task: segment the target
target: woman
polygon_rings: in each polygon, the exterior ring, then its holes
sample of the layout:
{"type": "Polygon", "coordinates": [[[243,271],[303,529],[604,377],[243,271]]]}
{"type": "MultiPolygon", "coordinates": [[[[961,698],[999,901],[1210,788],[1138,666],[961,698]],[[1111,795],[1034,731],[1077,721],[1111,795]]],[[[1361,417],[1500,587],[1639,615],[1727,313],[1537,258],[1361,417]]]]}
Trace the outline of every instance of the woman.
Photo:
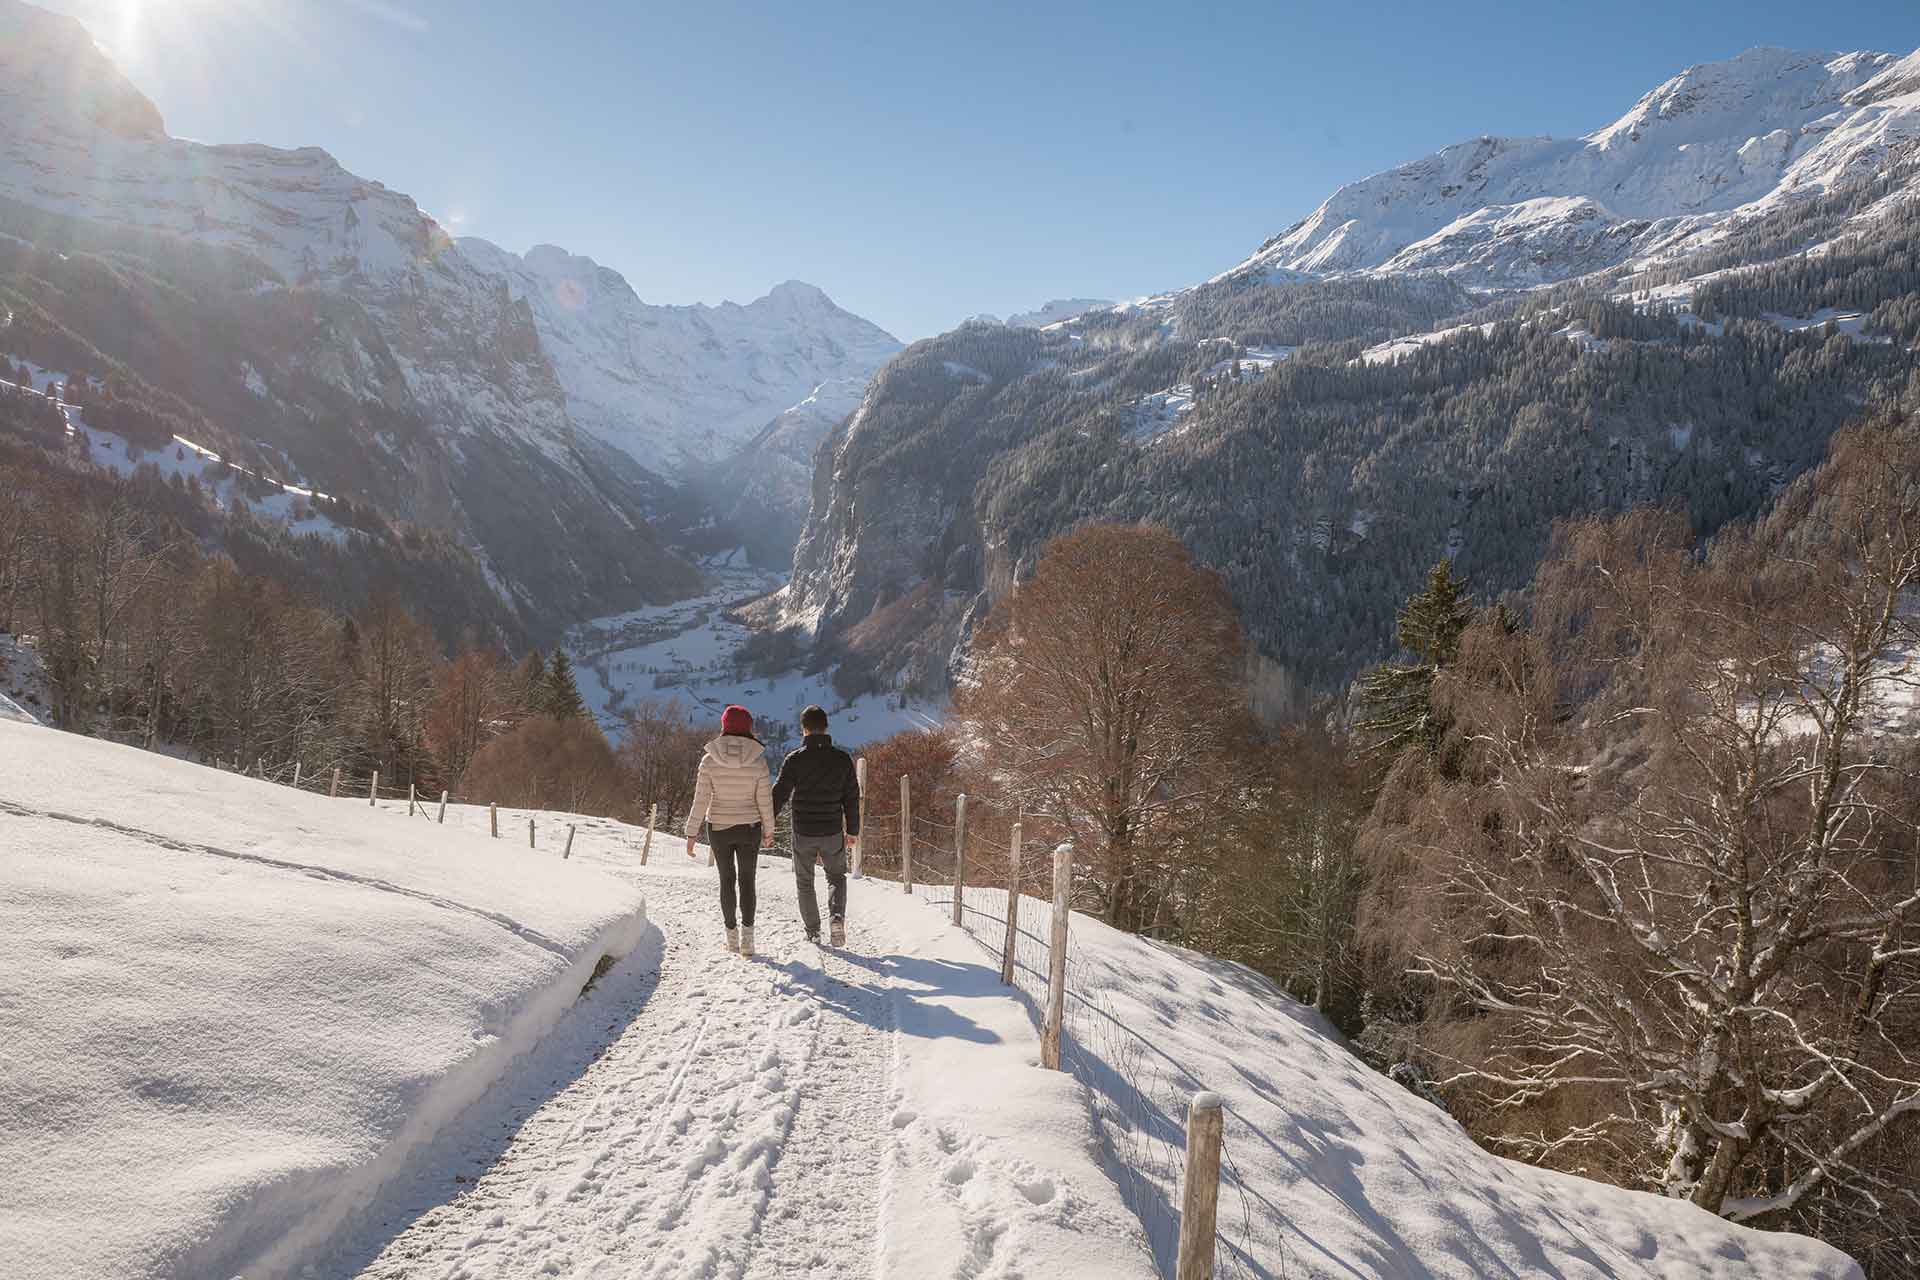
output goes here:
{"type": "Polygon", "coordinates": [[[686,826],[687,854],[692,859],[698,834],[703,824],[711,824],[709,841],[720,876],[720,897],[728,950],[752,957],[756,874],[759,849],[773,844],[774,812],[764,746],[753,736],[753,718],[746,708],[732,704],[723,711],[720,736],[706,744],[698,769],[696,790],[686,826]],[[736,883],[739,920],[736,928],[736,883]]]}

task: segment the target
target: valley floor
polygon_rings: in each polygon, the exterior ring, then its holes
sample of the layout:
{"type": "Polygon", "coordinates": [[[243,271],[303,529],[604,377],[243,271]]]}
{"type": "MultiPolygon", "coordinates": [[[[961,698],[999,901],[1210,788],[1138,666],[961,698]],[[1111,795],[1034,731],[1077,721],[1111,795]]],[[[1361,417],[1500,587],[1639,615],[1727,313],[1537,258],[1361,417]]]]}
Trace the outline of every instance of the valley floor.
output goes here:
{"type": "Polygon", "coordinates": [[[867,694],[849,702],[835,692],[830,671],[809,675],[795,669],[764,676],[749,669],[739,656],[754,632],[725,616],[730,607],[781,588],[785,576],[745,565],[742,552],[702,562],[708,585],[704,594],[679,602],[591,620],[571,629],[565,645],[574,662],[579,688],[602,727],[618,738],[625,715],[650,697],[677,702],[700,723],[716,722],[724,706],[738,702],[754,712],[762,737],[777,751],[798,744],[800,711],[814,702],[830,710],[836,742],[855,747],[907,729],[926,728],[937,720],[940,709],[918,705],[897,694],[867,694]]]}

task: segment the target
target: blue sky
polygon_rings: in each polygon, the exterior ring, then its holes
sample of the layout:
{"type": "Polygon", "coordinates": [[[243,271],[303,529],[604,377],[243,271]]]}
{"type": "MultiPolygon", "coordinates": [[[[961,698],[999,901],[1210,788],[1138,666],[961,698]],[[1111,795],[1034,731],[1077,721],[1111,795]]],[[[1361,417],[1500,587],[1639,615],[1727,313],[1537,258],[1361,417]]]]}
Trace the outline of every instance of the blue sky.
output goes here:
{"type": "Polygon", "coordinates": [[[1034,4],[610,3],[592,0],[41,0],[82,18],[182,137],[327,147],[351,170],[408,193],[453,228],[518,250],[553,242],[617,268],[648,302],[746,301],[786,278],[806,279],[907,340],[931,335],[983,310],[1005,315],[1059,296],[1126,297],[1192,283],[1229,266],[1344,183],[1479,133],[1583,133],[1608,122],[1681,67],[1758,45],[1907,52],[1920,42],[1920,11],[1908,0],[1818,4],[1746,0],[1612,0],[1611,4],[1455,3],[1034,4]]]}

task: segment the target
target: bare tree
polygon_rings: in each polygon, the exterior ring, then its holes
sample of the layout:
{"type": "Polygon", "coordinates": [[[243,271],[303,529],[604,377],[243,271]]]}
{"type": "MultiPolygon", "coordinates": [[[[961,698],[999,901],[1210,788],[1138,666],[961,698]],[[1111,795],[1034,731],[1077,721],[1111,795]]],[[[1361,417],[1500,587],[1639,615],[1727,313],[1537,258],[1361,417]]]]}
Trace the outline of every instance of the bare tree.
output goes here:
{"type": "Polygon", "coordinates": [[[428,707],[433,697],[433,672],[438,650],[431,633],[406,607],[395,591],[377,589],[358,623],[358,700],[363,721],[362,744],[383,776],[395,780],[416,778],[421,761],[428,707]]]}
{"type": "Polygon", "coordinates": [[[964,739],[1024,807],[1071,827],[1090,863],[1104,915],[1116,926],[1136,931],[1154,926],[1167,881],[1205,858],[1210,845],[1200,831],[1224,798],[1237,793],[1250,720],[1240,679],[1242,639],[1237,617],[1218,575],[1199,567],[1177,537],[1157,526],[1093,525],[1050,542],[1029,580],[1007,595],[977,636],[973,668],[954,705],[964,739]]]}
{"type": "Polygon", "coordinates": [[[617,757],[628,778],[633,797],[643,813],[647,806],[658,804],[663,827],[691,808],[700,757],[709,734],[697,726],[681,704],[670,698],[649,698],[642,700],[629,712],[617,757]]]}
{"type": "Polygon", "coordinates": [[[461,653],[440,668],[425,727],[428,742],[448,778],[460,778],[484,744],[506,731],[518,716],[521,700],[511,672],[498,653],[487,649],[461,653]]]}
{"type": "Polygon", "coordinates": [[[13,634],[19,606],[26,594],[32,560],[29,553],[42,503],[40,488],[24,471],[7,474],[5,483],[0,485],[0,634],[13,634]]]}
{"type": "Polygon", "coordinates": [[[1358,994],[1359,970],[1353,952],[1354,918],[1365,871],[1353,841],[1369,801],[1362,768],[1348,742],[1315,726],[1291,728],[1260,757],[1262,768],[1251,778],[1246,796],[1228,808],[1212,873],[1191,890],[1201,905],[1184,936],[1191,945],[1248,964],[1272,976],[1322,1013],[1335,1014],[1335,1003],[1358,994]]]}
{"type": "Polygon", "coordinates": [[[1464,999],[1475,1015],[1429,1043],[1455,1065],[1442,1087],[1468,1091],[1484,1109],[1481,1126],[1526,1156],[1563,1164],[1600,1149],[1626,1174],[1737,1221],[1776,1220],[1841,1205],[1920,1223],[1920,1190],[1890,1162],[1920,1128],[1920,891],[1914,834],[1920,759],[1909,740],[1885,736],[1886,719],[1912,700],[1916,637],[1908,611],[1920,582],[1920,453],[1910,432],[1879,427],[1838,437],[1830,463],[1785,496],[1767,526],[1724,534],[1703,563],[1679,520],[1643,513],[1566,530],[1536,583],[1534,630],[1517,634],[1485,618],[1464,636],[1459,666],[1436,681],[1436,697],[1466,731],[1464,782],[1433,785],[1407,813],[1397,910],[1379,924],[1402,934],[1417,971],[1464,999]]]}

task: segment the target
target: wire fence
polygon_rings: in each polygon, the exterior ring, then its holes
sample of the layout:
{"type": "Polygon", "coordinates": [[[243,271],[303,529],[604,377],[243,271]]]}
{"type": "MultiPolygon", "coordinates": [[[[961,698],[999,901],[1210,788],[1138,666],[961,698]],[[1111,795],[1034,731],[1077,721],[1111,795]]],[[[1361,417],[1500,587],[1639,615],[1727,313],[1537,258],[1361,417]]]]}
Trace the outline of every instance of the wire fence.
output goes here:
{"type": "MultiPolygon", "coordinates": [[[[1101,1151],[1129,1209],[1139,1218],[1160,1272],[1172,1277],[1178,1248],[1187,1102],[1208,1086],[1158,1048],[1117,1011],[1109,990],[1127,978],[1074,946],[1070,929],[1063,998],[1060,1066],[1089,1089],[1101,1151]]],[[[951,820],[910,812],[908,838],[902,842],[900,813],[869,814],[861,833],[859,865],[866,880],[901,882],[911,857],[911,888],[922,903],[949,915],[958,897],[961,928],[997,963],[1004,959],[1014,866],[1008,836],[1020,815],[1017,806],[970,794],[951,820]]],[[[309,793],[357,801],[430,823],[445,822],[451,805],[456,827],[484,826],[493,834],[516,842],[524,826],[530,848],[571,852],[575,824],[450,791],[422,794],[414,784],[396,785],[377,776],[354,776],[345,762],[270,764],[260,757],[251,762],[215,760],[215,766],[309,793]]],[[[1288,1253],[1274,1214],[1256,1213],[1257,1194],[1234,1161],[1233,1126],[1224,1135],[1214,1276],[1220,1280],[1286,1276],[1288,1253]]],[[[1019,908],[1012,936],[1012,986],[1038,1028],[1043,1028],[1048,992],[1054,905],[1050,895],[1051,863],[1037,844],[1019,866],[1019,908]]],[[[655,822],[645,828],[582,817],[594,829],[596,854],[639,860],[685,842],[685,833],[655,807],[655,822]],[[603,848],[608,827],[618,827],[616,849],[603,848]]],[[[794,846],[790,808],[778,816],[771,853],[790,857],[794,846]]]]}
{"type": "MultiPolygon", "coordinates": [[[[1165,1054],[1117,1012],[1107,988],[1121,977],[1075,948],[1069,928],[1061,1039],[1061,1066],[1089,1089],[1101,1150],[1129,1209],[1139,1218],[1160,1272],[1173,1276],[1180,1235],[1179,1197],[1184,1172],[1187,1104],[1206,1084],[1165,1054]]],[[[1288,1249],[1269,1217],[1255,1211],[1256,1194],[1237,1168],[1230,1125],[1222,1143],[1222,1201],[1216,1226],[1215,1276],[1221,1280],[1286,1276],[1288,1249]]],[[[1040,858],[1036,869],[1023,859],[1013,950],[1013,984],[1039,1028],[1047,1005],[1054,903],[1025,891],[1032,877],[1049,875],[1050,859],[1040,858]]],[[[992,957],[1004,959],[1010,892],[1005,869],[998,888],[977,882],[969,849],[969,875],[961,890],[961,927],[992,957]]],[[[938,862],[931,881],[915,884],[915,894],[931,907],[951,913],[955,899],[950,847],[942,880],[938,862]]],[[[937,857],[939,848],[930,843],[926,854],[937,857]]],[[[916,867],[921,853],[916,832],[916,867]]]]}

